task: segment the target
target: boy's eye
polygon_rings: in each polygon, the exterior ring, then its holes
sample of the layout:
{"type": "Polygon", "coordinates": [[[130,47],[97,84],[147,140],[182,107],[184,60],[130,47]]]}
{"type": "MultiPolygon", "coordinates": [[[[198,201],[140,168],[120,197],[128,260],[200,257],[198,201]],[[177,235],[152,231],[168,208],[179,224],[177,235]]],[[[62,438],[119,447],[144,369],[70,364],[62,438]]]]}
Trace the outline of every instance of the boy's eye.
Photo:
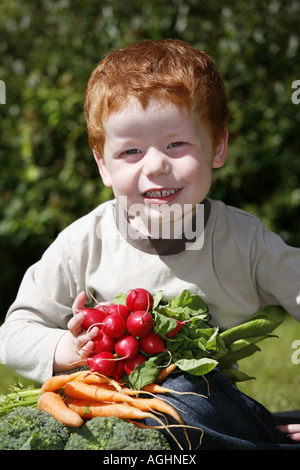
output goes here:
{"type": "Polygon", "coordinates": [[[123,154],[128,155],[135,155],[141,152],[139,151],[141,150],[135,149],[130,149],[125,151],[124,150],[123,154]]]}
{"type": "Polygon", "coordinates": [[[172,142],[171,145],[170,143],[168,147],[171,148],[178,147],[184,144],[182,143],[184,142],[179,141],[177,142],[172,142]]]}

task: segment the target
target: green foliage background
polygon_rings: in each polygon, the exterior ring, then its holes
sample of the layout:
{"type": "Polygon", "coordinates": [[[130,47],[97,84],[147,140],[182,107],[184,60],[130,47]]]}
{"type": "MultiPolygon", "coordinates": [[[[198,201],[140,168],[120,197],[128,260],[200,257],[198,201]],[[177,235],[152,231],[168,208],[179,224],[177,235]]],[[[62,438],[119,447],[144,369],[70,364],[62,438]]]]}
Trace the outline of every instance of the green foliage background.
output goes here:
{"type": "Polygon", "coordinates": [[[300,1],[258,0],[214,1],[206,0],[128,0],[81,1],[77,0],[2,0],[0,7],[0,79],[6,83],[6,104],[0,104],[0,321],[13,299],[26,268],[39,259],[42,253],[64,227],[111,196],[111,192],[102,186],[88,143],[83,112],[84,93],[89,75],[98,62],[111,50],[135,41],[173,37],[188,41],[212,56],[224,78],[228,94],[232,131],[238,135],[229,148],[228,161],[224,168],[215,172],[211,196],[255,213],[290,244],[300,247],[300,173],[299,140],[300,106],[292,103],[292,82],[300,78],[299,60],[300,56],[299,18],[300,1]]]}

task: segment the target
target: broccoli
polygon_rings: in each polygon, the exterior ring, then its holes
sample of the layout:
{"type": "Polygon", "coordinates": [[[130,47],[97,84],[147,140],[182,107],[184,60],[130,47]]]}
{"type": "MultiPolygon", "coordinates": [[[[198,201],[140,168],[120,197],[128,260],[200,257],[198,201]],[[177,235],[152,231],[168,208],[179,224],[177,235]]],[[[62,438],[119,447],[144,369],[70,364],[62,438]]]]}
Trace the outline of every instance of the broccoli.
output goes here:
{"type": "Polygon", "coordinates": [[[65,447],[65,450],[170,450],[171,448],[166,439],[160,431],[151,429],[141,429],[133,424],[119,418],[111,417],[107,418],[101,417],[96,417],[91,420],[86,422],[83,426],[72,433],[65,447]]]}
{"type": "Polygon", "coordinates": [[[97,417],[90,420],[78,429],[65,426],[48,413],[40,411],[36,408],[30,407],[19,407],[8,413],[0,419],[0,450],[170,450],[171,448],[163,434],[159,430],[147,429],[140,429],[133,424],[119,418],[105,418],[97,417]]]}
{"type": "Polygon", "coordinates": [[[27,407],[19,407],[10,412],[3,417],[0,422],[0,450],[63,450],[68,440],[71,433],[70,429],[59,422],[49,413],[39,411],[37,408],[27,407]]]}

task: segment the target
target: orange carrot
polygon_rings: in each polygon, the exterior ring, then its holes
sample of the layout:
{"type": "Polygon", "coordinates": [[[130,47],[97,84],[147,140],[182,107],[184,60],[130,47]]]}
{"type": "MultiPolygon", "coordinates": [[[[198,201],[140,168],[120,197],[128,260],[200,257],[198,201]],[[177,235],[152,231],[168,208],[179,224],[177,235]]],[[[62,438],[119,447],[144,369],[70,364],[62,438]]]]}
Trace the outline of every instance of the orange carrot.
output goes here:
{"type": "Polygon", "coordinates": [[[156,379],[155,382],[158,383],[165,379],[168,375],[176,369],[177,365],[173,363],[171,363],[163,369],[161,370],[156,379]]]}
{"type": "Polygon", "coordinates": [[[196,395],[200,397],[207,398],[205,395],[199,394],[195,392],[183,391],[178,391],[168,388],[158,385],[160,384],[152,383],[154,384],[149,384],[143,387],[142,392],[148,392],[153,394],[156,393],[164,394],[168,393],[179,394],[189,394],[196,395]]]}
{"type": "Polygon", "coordinates": [[[121,389],[123,383],[117,381],[109,377],[104,376],[94,373],[90,372],[92,373],[86,373],[82,380],[84,382],[90,384],[109,384],[113,385],[116,389],[121,389]]]}
{"type": "Polygon", "coordinates": [[[81,399],[86,399],[98,401],[127,402],[133,403],[134,398],[125,394],[119,392],[109,387],[99,385],[91,384],[87,384],[77,380],[65,384],[64,390],[67,396],[74,398],[81,399]]]}
{"type": "Polygon", "coordinates": [[[67,426],[78,427],[82,425],[83,421],[79,414],[68,408],[64,401],[60,395],[54,392],[49,391],[41,394],[38,400],[37,406],[40,411],[47,412],[51,414],[59,421],[63,424],[67,426]]]}
{"type": "Polygon", "coordinates": [[[68,397],[79,399],[84,399],[102,402],[127,403],[138,408],[143,411],[155,410],[163,413],[168,414],[181,424],[183,423],[180,417],[173,407],[165,403],[164,401],[157,398],[141,398],[133,397],[124,393],[120,393],[105,387],[95,385],[91,385],[75,380],[66,384],[64,390],[68,397]]]}
{"type": "Polygon", "coordinates": [[[108,377],[100,376],[93,374],[86,374],[86,376],[81,380],[85,383],[90,384],[105,384],[109,383],[109,379],[108,377]]]}
{"type": "Polygon", "coordinates": [[[174,390],[172,390],[155,383],[154,383],[146,385],[142,389],[142,391],[146,392],[155,393],[167,393],[174,392],[174,390]]]}
{"type": "Polygon", "coordinates": [[[139,419],[152,418],[156,419],[154,415],[150,412],[145,412],[129,405],[125,403],[102,403],[98,401],[93,401],[76,399],[72,398],[66,398],[66,405],[73,411],[83,418],[92,418],[98,416],[104,417],[108,417],[112,416],[124,419],[139,419]]]}
{"type": "Polygon", "coordinates": [[[48,378],[43,384],[41,388],[41,393],[44,393],[48,391],[53,391],[53,392],[58,390],[61,388],[63,388],[66,383],[78,378],[82,375],[83,376],[87,373],[83,371],[79,371],[71,374],[65,374],[53,376],[48,378]]]}
{"type": "Polygon", "coordinates": [[[156,411],[162,413],[167,414],[173,417],[178,423],[183,424],[183,422],[176,410],[170,405],[164,402],[164,401],[157,398],[135,398],[132,404],[134,406],[138,408],[143,411],[151,410],[152,411],[156,411]]]}

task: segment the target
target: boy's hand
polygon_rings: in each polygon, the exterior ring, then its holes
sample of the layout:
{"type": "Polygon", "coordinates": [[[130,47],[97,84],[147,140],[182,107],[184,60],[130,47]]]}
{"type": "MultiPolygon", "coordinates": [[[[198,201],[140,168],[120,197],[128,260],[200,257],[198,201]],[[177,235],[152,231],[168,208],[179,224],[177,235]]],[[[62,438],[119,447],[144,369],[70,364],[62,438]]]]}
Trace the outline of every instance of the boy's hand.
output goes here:
{"type": "MultiPolygon", "coordinates": [[[[88,332],[82,328],[82,323],[84,319],[84,314],[77,311],[84,308],[84,304],[86,300],[86,292],[81,292],[76,298],[72,306],[73,316],[68,323],[68,330],[65,335],[63,335],[57,345],[54,358],[54,373],[56,373],[75,368],[79,366],[84,366],[87,364],[86,359],[94,350],[94,344],[93,339],[99,334],[99,328],[95,326],[88,332]]],[[[104,303],[104,304],[108,305],[112,302],[104,303]]]]}
{"type": "Polygon", "coordinates": [[[295,441],[300,441],[300,424],[288,424],[286,425],[278,425],[277,428],[282,432],[289,435],[289,438],[295,441]]]}
{"type": "Polygon", "coordinates": [[[89,355],[93,352],[94,346],[93,339],[98,335],[99,331],[99,327],[94,327],[88,332],[81,327],[82,323],[84,319],[84,314],[76,311],[84,308],[84,304],[86,299],[86,292],[81,292],[76,298],[72,307],[73,315],[72,319],[68,322],[68,329],[72,336],[73,348],[76,353],[81,359],[86,360],[89,355]]]}

